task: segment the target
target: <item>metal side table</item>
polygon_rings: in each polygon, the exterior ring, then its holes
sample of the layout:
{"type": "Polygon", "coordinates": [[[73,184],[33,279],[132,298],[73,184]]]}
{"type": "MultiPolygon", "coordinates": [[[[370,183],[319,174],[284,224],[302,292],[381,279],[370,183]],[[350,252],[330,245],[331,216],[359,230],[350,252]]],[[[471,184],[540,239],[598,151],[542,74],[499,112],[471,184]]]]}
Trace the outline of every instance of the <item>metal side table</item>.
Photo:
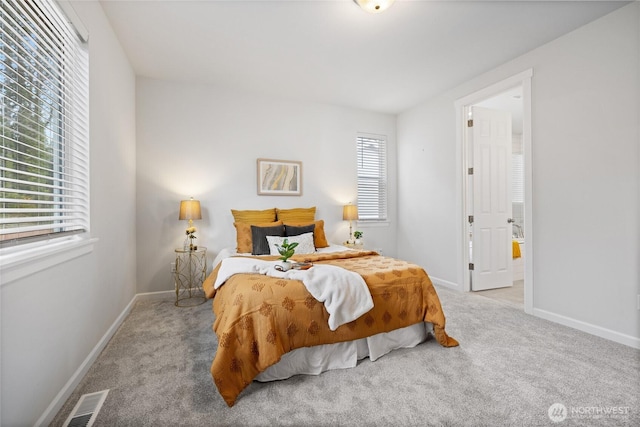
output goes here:
{"type": "Polygon", "coordinates": [[[195,250],[183,249],[175,249],[176,256],[174,276],[176,296],[176,300],[175,305],[181,307],[187,307],[199,305],[206,301],[202,285],[206,277],[207,262],[206,257],[207,247],[199,247],[195,250]]]}

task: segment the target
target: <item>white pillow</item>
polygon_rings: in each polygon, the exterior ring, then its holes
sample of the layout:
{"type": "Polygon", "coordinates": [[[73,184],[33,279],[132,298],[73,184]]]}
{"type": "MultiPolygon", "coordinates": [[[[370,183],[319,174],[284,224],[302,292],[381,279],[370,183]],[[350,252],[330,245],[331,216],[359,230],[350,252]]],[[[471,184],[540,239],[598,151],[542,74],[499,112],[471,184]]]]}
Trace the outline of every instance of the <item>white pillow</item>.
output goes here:
{"type": "Polygon", "coordinates": [[[302,235],[284,237],[276,236],[265,236],[268,242],[271,255],[280,255],[276,246],[276,244],[281,245],[286,238],[290,244],[296,242],[299,244],[295,249],[295,254],[305,254],[314,253],[315,251],[313,232],[309,233],[301,234],[302,235]]]}

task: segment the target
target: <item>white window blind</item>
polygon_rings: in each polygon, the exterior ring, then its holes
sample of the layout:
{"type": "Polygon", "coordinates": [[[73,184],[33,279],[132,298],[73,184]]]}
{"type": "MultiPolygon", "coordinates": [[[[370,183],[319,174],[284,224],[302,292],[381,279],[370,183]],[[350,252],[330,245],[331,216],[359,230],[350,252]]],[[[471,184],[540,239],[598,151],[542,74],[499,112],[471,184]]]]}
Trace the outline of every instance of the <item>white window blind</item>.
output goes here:
{"type": "Polygon", "coordinates": [[[522,154],[512,154],[512,202],[524,203],[524,158],[522,154]]]}
{"type": "Polygon", "coordinates": [[[89,230],[89,151],[88,128],[88,55],[84,45],[55,3],[50,0],[2,0],[0,10],[0,105],[1,111],[0,136],[0,245],[89,230]]]}
{"type": "Polygon", "coordinates": [[[386,167],[387,161],[386,138],[381,136],[357,135],[357,162],[358,186],[357,191],[358,199],[357,203],[359,218],[360,221],[387,221],[387,180],[386,167]]]}

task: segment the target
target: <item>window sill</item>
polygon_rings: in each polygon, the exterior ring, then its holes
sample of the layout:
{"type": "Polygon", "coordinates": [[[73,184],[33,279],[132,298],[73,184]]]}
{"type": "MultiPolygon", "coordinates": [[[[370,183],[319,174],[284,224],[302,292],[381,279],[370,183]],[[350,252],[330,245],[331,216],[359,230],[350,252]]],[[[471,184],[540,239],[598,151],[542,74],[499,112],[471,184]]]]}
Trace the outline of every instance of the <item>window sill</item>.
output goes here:
{"type": "Polygon", "coordinates": [[[381,221],[377,221],[371,220],[373,221],[358,221],[357,224],[358,228],[379,227],[388,227],[391,223],[387,220],[381,221]]]}
{"type": "Polygon", "coordinates": [[[83,238],[77,237],[70,239],[66,239],[60,242],[41,244],[27,248],[12,249],[11,251],[0,252],[0,287],[54,266],[92,252],[94,243],[98,242],[98,238],[83,238]]]}

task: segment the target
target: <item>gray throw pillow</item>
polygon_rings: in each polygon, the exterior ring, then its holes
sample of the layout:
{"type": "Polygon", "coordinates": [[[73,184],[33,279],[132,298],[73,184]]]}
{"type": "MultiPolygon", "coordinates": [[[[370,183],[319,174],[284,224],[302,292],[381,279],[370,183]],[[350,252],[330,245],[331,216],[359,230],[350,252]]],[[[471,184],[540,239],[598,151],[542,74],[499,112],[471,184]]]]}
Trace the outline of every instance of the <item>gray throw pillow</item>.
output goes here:
{"type": "Polygon", "coordinates": [[[269,227],[260,227],[251,225],[252,243],[252,255],[270,255],[269,245],[266,237],[267,235],[284,237],[285,233],[284,226],[281,225],[269,227]]]}

